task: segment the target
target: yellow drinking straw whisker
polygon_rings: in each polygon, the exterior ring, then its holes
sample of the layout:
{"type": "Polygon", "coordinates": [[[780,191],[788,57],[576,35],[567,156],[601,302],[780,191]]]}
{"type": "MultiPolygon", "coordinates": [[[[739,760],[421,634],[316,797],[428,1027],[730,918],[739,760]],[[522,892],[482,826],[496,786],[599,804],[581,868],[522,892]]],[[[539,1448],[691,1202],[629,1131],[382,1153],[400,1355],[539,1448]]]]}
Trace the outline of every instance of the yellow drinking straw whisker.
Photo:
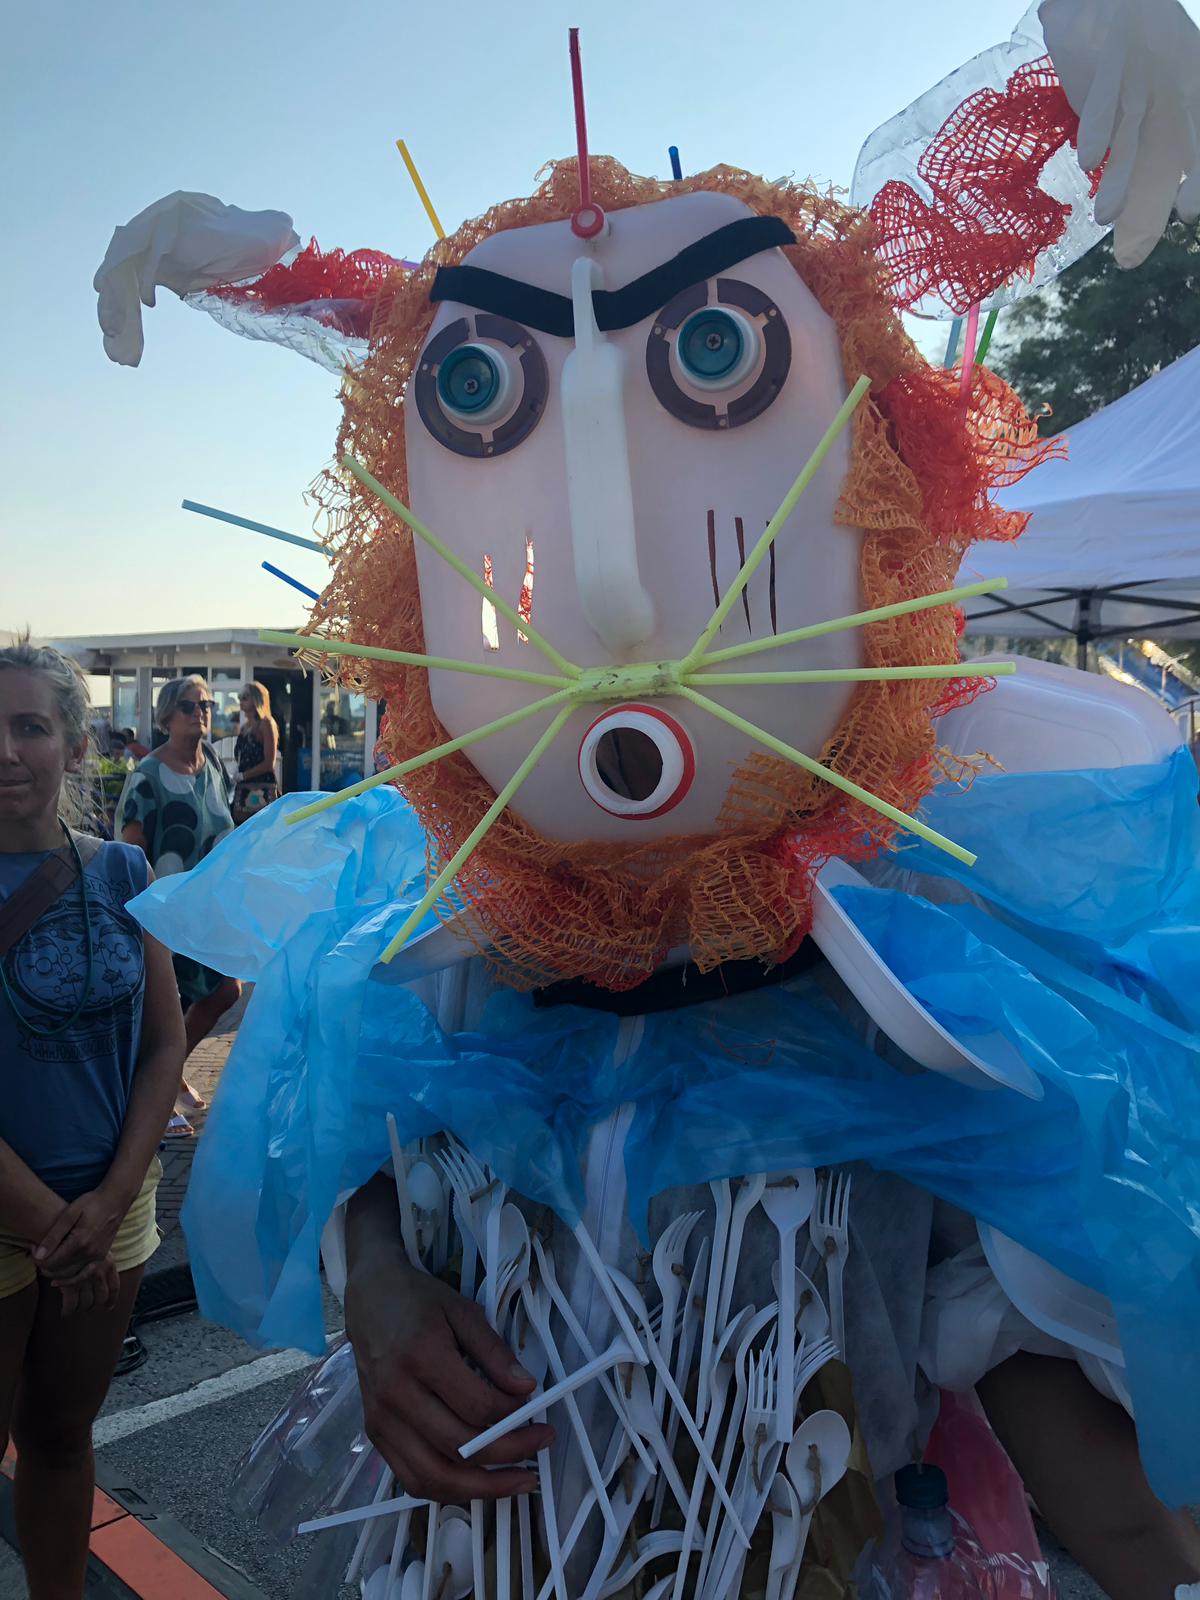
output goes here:
{"type": "Polygon", "coordinates": [[[263,642],[323,653],[363,659],[379,660],[543,686],[564,687],[571,681],[564,677],[531,672],[489,664],[363,645],[348,641],[332,639],[319,634],[296,634],[260,629],[259,637],[263,642]]]}
{"type": "Polygon", "coordinates": [[[815,448],[725,594],[693,647],[681,664],[684,673],[692,670],[708,648],[713,638],[759,566],[836,440],[869,390],[871,380],[865,374],[858,379],[824,435],[815,448]]]}
{"type": "Polygon", "coordinates": [[[799,750],[686,685],[679,685],[679,694],[774,752],[861,802],[900,826],[969,866],[975,865],[976,855],[799,750]]]}
{"type": "Polygon", "coordinates": [[[515,608],[494,589],[490,587],[364,467],[350,455],[342,457],[344,466],[418,536],[470,584],[473,589],[522,633],[568,678],[577,678],[581,669],[569,661],[542,636],[528,620],[521,618],[515,608]]]}
{"type": "Polygon", "coordinates": [[[839,669],[816,669],[774,672],[722,673],[697,672],[688,674],[683,681],[694,686],[723,686],[806,684],[850,682],[926,680],[1005,676],[1015,674],[1016,667],[1014,663],[960,664],[954,666],[936,665],[921,665],[890,667],[863,667],[839,669]]]}
{"type": "Polygon", "coordinates": [[[568,688],[513,711],[465,734],[456,737],[348,787],[333,793],[289,815],[286,820],[289,826],[349,800],[378,786],[393,782],[442,758],[467,747],[490,735],[516,725],[540,712],[574,699],[576,691],[568,688]]]}
{"type": "Polygon", "coordinates": [[[446,237],[444,229],[434,208],[427,191],[403,139],[397,139],[396,146],[406,166],[410,178],[422,203],[437,237],[440,241],[446,237]]]}
{"type": "Polygon", "coordinates": [[[386,964],[391,961],[464,865],[558,734],[573,711],[573,706],[569,703],[563,707],[495,798],[482,818],[434,881],[382,954],[381,961],[386,964]]]}
{"type": "Polygon", "coordinates": [[[962,601],[1002,590],[1008,587],[1008,578],[998,577],[904,601],[894,603],[799,628],[777,635],[756,639],[707,653],[703,658],[703,665],[708,665],[893,618],[962,601]]]}

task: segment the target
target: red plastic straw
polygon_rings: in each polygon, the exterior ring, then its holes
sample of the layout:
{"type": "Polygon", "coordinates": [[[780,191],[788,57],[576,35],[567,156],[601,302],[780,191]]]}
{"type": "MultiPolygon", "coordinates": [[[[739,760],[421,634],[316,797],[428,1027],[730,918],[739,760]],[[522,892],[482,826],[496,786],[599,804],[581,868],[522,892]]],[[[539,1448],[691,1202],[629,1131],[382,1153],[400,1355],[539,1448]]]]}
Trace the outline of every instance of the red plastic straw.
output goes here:
{"type": "Polygon", "coordinates": [[[569,44],[579,167],[580,209],[590,208],[590,177],[586,120],[578,28],[569,28],[569,44]]]}

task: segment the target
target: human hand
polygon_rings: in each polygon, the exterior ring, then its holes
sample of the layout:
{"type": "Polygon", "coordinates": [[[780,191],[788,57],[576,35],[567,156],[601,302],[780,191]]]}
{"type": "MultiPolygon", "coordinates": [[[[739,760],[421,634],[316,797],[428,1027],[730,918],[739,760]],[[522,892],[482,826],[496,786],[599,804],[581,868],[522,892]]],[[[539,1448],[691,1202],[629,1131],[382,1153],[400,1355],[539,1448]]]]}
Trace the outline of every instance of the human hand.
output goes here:
{"type": "Polygon", "coordinates": [[[120,1276],[111,1256],[107,1254],[102,1260],[89,1263],[71,1278],[54,1282],[61,1296],[63,1318],[70,1316],[76,1312],[97,1309],[108,1309],[115,1305],[120,1289],[120,1276]]]}
{"type": "Polygon", "coordinates": [[[545,1425],[525,1425],[465,1463],[457,1449],[484,1429],[505,1418],[527,1400],[535,1385],[478,1307],[435,1278],[402,1264],[392,1273],[373,1273],[365,1284],[352,1278],[346,1295],[346,1326],[357,1364],[368,1436],[387,1461],[407,1494],[444,1503],[501,1498],[530,1491],[538,1486],[536,1473],[516,1466],[553,1441],[554,1429],[545,1425]]]}
{"type": "Polygon", "coordinates": [[[127,1207],[102,1184],[64,1207],[33,1252],[33,1258],[38,1271],[53,1282],[59,1283],[74,1277],[86,1267],[102,1261],[107,1257],[127,1207]]]}
{"type": "Polygon", "coordinates": [[[1039,12],[1049,53],[1071,106],[1079,115],[1078,160],[1085,173],[1098,167],[1108,152],[1108,160],[1095,203],[1096,221],[1114,226],[1114,254],[1121,267],[1135,267],[1149,254],[1167,226],[1173,205],[1187,222],[1200,215],[1200,31],[1177,0],[1042,0],[1039,12]]]}

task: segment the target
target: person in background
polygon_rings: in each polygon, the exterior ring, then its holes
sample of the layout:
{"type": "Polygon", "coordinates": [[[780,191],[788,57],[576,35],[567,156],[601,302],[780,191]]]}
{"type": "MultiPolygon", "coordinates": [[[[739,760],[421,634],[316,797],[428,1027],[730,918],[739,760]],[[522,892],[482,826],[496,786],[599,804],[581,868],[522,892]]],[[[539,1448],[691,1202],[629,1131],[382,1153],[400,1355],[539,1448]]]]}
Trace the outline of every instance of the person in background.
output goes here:
{"type": "Polygon", "coordinates": [[[141,929],[126,907],[153,877],[143,854],[121,843],[103,843],[69,828],[62,815],[87,747],[87,687],[76,665],[59,651],[22,642],[0,650],[0,1454],[11,1436],[17,1449],[14,1516],[32,1600],[83,1600],[95,1482],[91,1427],[107,1392],[147,1261],[158,1247],[154,1194],[161,1172],[156,1151],[180,1081],[185,1033],[169,953],[141,929]]]}
{"type": "Polygon", "coordinates": [[[241,723],[235,746],[238,775],[233,804],[233,818],[239,824],[280,796],[275,770],[279,747],[278,726],[271,715],[269,693],[264,684],[254,681],[243,686],[239,696],[241,723]]]}
{"type": "Polygon", "coordinates": [[[127,727],[120,730],[121,735],[124,739],[127,752],[135,760],[140,760],[150,753],[148,748],[138,740],[134,729],[127,727]]]}
{"type": "MultiPolygon", "coordinates": [[[[161,688],[155,710],[156,725],[166,736],[165,742],[139,762],[127,779],[117,808],[116,823],[123,841],[141,847],[159,877],[189,870],[207,855],[233,827],[222,768],[208,740],[214,701],[203,677],[169,679],[161,688]]],[[[188,1056],[239,998],[241,983],[188,958],[174,955],[174,969],[184,1012],[188,1056]]],[[[181,1077],[178,1096],[184,1107],[203,1110],[206,1101],[181,1077]]],[[[181,1112],[171,1118],[167,1131],[172,1136],[189,1136],[194,1130],[181,1112]]]]}

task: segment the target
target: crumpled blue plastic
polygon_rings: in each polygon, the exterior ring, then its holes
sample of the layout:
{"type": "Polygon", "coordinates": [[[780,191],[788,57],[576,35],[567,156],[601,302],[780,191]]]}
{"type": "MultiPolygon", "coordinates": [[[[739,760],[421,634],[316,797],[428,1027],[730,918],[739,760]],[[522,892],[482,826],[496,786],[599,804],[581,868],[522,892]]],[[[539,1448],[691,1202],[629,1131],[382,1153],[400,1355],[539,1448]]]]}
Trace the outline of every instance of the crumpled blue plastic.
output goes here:
{"type": "MultiPolygon", "coordinates": [[[[1200,1077],[1188,995],[1164,998],[1186,963],[1198,971],[1200,880],[1194,768],[1186,758],[1155,768],[978,780],[969,792],[935,795],[929,819],[979,852],[980,867],[964,880],[1006,919],[879,889],[845,891],[845,907],[921,1002],[980,1055],[999,1037],[1018,1049],[1046,1085],[1041,1103],[1005,1091],[979,1092],[930,1073],[905,1078],[864,1048],[810,979],[632,1022],[569,1007],[538,1011],[526,997],[498,990],[475,1031],[448,1035],[413,991],[370,977],[385,943],[424,889],[425,845],[412,814],[394,793],[377,791],[290,829],[284,819],[304,796],[268,808],[190,874],[154,885],[133,907],[148,929],[170,946],[257,983],[196,1158],[184,1219],[202,1310],[260,1345],[324,1348],[318,1265],[319,1234],[340,1193],[363,1182],[387,1160],[386,1112],[394,1112],[403,1140],[449,1127],[515,1187],[575,1222],[582,1204],[580,1156],[587,1130],[622,1103],[637,1106],[625,1153],[632,1218],[643,1224],[649,1198],[669,1187],[758,1170],[866,1159],[954,1202],[1115,1300],[1148,1475],[1171,1504],[1200,1500],[1200,1466],[1192,1424],[1199,1403],[1200,1077]]],[[[925,871],[951,870],[921,847],[898,858],[925,871]]]]}

